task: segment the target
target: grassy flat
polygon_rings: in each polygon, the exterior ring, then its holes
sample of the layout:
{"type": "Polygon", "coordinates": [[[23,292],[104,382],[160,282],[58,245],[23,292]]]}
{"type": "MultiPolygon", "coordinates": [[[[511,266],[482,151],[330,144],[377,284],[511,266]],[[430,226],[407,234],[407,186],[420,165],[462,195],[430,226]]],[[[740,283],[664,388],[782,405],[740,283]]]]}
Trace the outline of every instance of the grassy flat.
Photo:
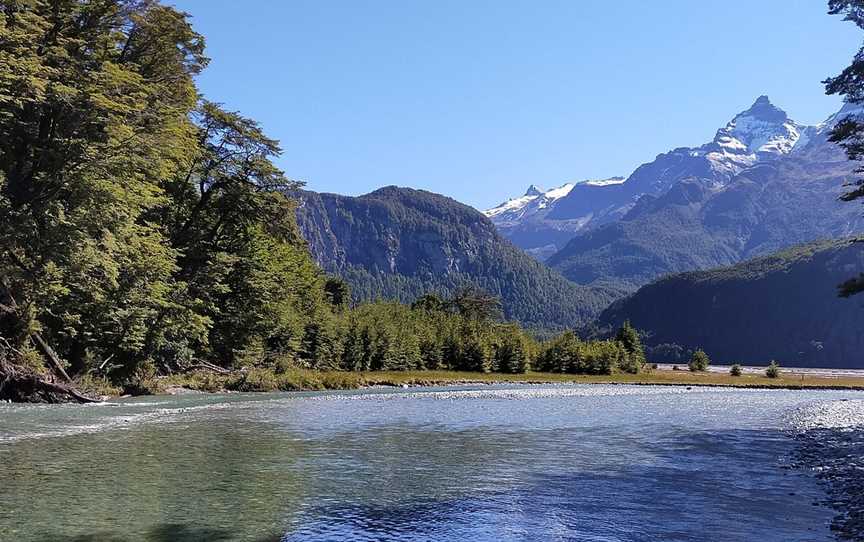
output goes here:
{"type": "MultiPolygon", "coordinates": [[[[864,390],[864,377],[805,375],[789,371],[776,378],[768,378],[760,374],[746,374],[736,377],[724,373],[661,369],[647,371],[640,374],[586,375],[532,372],[515,374],[439,371],[391,371],[359,372],[321,371],[294,369],[281,373],[266,369],[253,369],[247,372],[220,374],[209,372],[191,372],[157,379],[143,392],[153,394],[175,393],[183,389],[210,392],[238,391],[245,392],[308,391],[358,389],[379,386],[399,387],[464,385],[506,383],[526,383],[533,384],[556,383],[707,386],[750,388],[806,389],[845,389],[864,390]]],[[[94,395],[116,395],[108,391],[94,395]]]]}
{"type": "Polygon", "coordinates": [[[695,385],[745,387],[801,389],[864,389],[864,377],[805,375],[783,372],[779,378],[768,378],[763,375],[746,374],[736,377],[727,374],[707,372],[695,373],[685,370],[680,371],[668,370],[654,370],[643,374],[583,375],[529,372],[524,374],[476,373],[466,372],[432,371],[384,372],[370,372],[360,373],[362,379],[369,385],[443,385],[481,383],[487,384],[509,382],[538,383],[588,383],[697,386],[695,385]]]}

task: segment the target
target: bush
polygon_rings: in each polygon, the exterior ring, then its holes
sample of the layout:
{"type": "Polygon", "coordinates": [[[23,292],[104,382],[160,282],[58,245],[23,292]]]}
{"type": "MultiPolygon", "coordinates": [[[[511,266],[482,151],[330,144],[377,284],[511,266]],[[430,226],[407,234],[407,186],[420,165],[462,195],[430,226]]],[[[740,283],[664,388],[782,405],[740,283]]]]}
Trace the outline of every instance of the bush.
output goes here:
{"type": "Polygon", "coordinates": [[[766,369],[765,373],[766,377],[771,378],[778,378],[780,375],[780,366],[776,361],[772,360],[769,365],[766,369]]]}
{"type": "Polygon", "coordinates": [[[688,365],[689,370],[693,372],[705,372],[710,364],[710,359],[706,353],[700,349],[694,352],[688,365]]]}
{"type": "Polygon", "coordinates": [[[730,371],[730,375],[735,377],[743,375],[742,374],[742,369],[741,365],[736,363],[731,366],[730,371]]]}

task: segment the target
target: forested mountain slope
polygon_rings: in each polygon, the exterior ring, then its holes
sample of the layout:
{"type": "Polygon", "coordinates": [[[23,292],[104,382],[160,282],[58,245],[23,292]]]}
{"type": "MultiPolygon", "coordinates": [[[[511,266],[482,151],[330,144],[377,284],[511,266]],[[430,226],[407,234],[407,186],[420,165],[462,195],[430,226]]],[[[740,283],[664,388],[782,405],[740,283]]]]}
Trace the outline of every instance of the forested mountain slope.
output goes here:
{"type": "Polygon", "coordinates": [[[647,345],[678,344],[685,348],[703,348],[715,361],[765,364],[770,359],[776,359],[785,365],[864,368],[864,300],[854,297],[848,299],[837,297],[837,285],[864,271],[864,243],[845,241],[825,241],[801,246],[725,268],[673,275],[643,287],[633,295],[610,306],[599,318],[600,325],[616,326],[629,319],[635,327],[648,332],[647,345]]]}
{"type": "Polygon", "coordinates": [[[447,294],[464,285],[472,284],[501,297],[505,316],[530,326],[548,329],[575,325],[590,320],[611,301],[612,297],[606,290],[575,285],[531,258],[502,237],[488,218],[472,208],[440,195],[406,188],[386,187],[360,197],[352,197],[303,191],[294,194],[300,201],[297,213],[298,222],[314,257],[323,268],[348,280],[356,300],[383,298],[411,301],[428,292],[447,294]]]}

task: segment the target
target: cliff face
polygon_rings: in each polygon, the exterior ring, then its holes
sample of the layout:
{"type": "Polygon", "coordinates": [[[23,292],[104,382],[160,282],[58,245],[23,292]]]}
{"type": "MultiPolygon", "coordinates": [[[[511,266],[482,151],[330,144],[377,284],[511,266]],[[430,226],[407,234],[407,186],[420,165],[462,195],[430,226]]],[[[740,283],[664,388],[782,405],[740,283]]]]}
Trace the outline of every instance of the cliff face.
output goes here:
{"type": "Polygon", "coordinates": [[[602,325],[616,326],[627,320],[648,334],[647,345],[677,344],[687,348],[702,348],[717,362],[765,363],[772,358],[786,365],[864,368],[864,297],[838,298],[837,285],[864,272],[864,243],[832,241],[801,246],[725,268],[673,275],[643,287],[633,295],[615,303],[602,313],[599,320],[602,325]]]}
{"type": "Polygon", "coordinates": [[[603,289],[577,286],[532,259],[499,235],[491,221],[472,208],[440,195],[405,188],[387,187],[360,197],[351,197],[302,191],[295,194],[300,203],[297,212],[298,222],[314,257],[323,268],[348,280],[353,289],[355,300],[389,298],[409,302],[430,291],[446,295],[462,285],[473,284],[501,297],[505,316],[529,326],[550,329],[577,325],[593,318],[612,298],[611,293],[603,289]]]}

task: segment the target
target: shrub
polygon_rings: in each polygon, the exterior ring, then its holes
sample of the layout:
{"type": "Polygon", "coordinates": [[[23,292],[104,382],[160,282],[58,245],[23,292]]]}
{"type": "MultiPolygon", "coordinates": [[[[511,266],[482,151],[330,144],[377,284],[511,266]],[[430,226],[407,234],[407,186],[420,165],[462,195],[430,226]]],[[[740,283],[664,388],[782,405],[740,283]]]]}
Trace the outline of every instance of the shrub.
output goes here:
{"type": "Polygon", "coordinates": [[[769,365],[766,369],[765,373],[766,377],[771,378],[778,378],[780,375],[780,366],[776,361],[772,360],[769,365]]]}
{"type": "Polygon", "coordinates": [[[731,366],[730,371],[730,375],[735,377],[743,375],[742,374],[742,369],[741,365],[736,363],[731,366]]]}
{"type": "Polygon", "coordinates": [[[688,365],[689,370],[693,372],[701,372],[706,371],[710,363],[710,359],[706,353],[700,349],[694,352],[688,365]]]}

